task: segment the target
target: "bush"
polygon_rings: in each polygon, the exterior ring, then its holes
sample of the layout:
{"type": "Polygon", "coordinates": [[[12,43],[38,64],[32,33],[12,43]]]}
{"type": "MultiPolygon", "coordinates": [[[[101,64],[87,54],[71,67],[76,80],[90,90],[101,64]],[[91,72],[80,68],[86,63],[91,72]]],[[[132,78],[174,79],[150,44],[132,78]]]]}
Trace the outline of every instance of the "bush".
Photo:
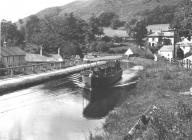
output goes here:
{"type": "Polygon", "coordinates": [[[173,78],[170,72],[166,71],[167,72],[163,73],[163,79],[168,80],[172,79],[173,78]]]}
{"type": "Polygon", "coordinates": [[[178,101],[175,108],[172,110],[171,111],[169,110],[164,106],[160,106],[152,115],[152,120],[150,126],[146,132],[144,137],[148,139],[154,139],[165,140],[169,140],[188,139],[186,140],[192,139],[192,135],[191,131],[192,127],[192,121],[191,123],[192,117],[192,111],[190,106],[182,101],[178,101]]]}
{"type": "MultiPolygon", "coordinates": [[[[6,72],[6,70],[0,70],[0,76],[4,76],[6,72]]],[[[5,66],[1,61],[0,64],[0,68],[5,68],[5,66]]]]}

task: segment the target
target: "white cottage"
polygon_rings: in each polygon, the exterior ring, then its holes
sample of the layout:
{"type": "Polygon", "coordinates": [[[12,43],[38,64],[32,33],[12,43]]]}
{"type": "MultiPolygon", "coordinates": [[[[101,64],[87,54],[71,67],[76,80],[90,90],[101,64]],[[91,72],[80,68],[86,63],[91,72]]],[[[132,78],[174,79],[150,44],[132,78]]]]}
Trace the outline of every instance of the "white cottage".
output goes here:
{"type": "Polygon", "coordinates": [[[158,54],[162,57],[169,59],[173,58],[173,54],[174,46],[172,45],[164,45],[158,52],[158,54]]]}
{"type": "Polygon", "coordinates": [[[182,41],[177,43],[176,42],[176,47],[179,47],[183,50],[184,54],[184,55],[191,51],[192,45],[192,41],[190,41],[186,38],[182,38],[182,41]]]}
{"type": "Polygon", "coordinates": [[[158,45],[173,45],[174,43],[174,32],[170,31],[165,31],[163,32],[156,32],[151,34],[147,36],[147,39],[149,46],[154,46],[154,47],[158,45]]]}

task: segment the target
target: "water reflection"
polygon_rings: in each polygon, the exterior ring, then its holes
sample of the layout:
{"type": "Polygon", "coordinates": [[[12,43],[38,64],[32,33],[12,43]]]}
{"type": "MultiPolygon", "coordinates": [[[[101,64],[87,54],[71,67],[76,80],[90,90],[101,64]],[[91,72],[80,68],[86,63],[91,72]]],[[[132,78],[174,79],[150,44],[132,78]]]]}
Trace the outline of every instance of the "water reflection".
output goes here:
{"type": "Polygon", "coordinates": [[[104,91],[100,90],[90,92],[90,91],[78,87],[81,86],[81,78],[79,74],[74,74],[74,75],[55,80],[36,86],[30,88],[17,91],[1,96],[0,97],[0,140],[67,140],[85,140],[89,135],[89,131],[95,132],[95,128],[101,128],[105,120],[104,118],[115,106],[122,95],[127,94],[129,87],[124,87],[108,89],[104,91]]]}
{"type": "Polygon", "coordinates": [[[104,91],[102,90],[93,91],[89,93],[87,93],[85,92],[84,96],[89,96],[87,98],[89,97],[89,103],[85,108],[83,112],[83,115],[88,118],[101,118],[106,116],[109,112],[109,111],[113,109],[121,95],[120,93],[113,92],[113,90],[109,89],[104,91]]]}

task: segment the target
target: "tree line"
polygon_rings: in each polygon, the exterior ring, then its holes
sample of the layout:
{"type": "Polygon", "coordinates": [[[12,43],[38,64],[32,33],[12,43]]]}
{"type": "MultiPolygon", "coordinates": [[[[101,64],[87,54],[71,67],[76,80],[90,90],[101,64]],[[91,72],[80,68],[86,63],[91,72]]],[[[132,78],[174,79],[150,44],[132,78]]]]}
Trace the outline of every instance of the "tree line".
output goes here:
{"type": "MultiPolygon", "coordinates": [[[[2,21],[2,38],[1,42],[2,45],[5,40],[9,46],[20,46],[24,49],[28,51],[34,50],[34,52],[38,52],[38,47],[34,46],[42,46],[45,52],[56,52],[59,47],[63,55],[67,55],[80,54],[84,51],[106,51],[113,46],[112,39],[108,37],[104,36],[103,27],[110,27],[116,29],[122,26],[126,28],[128,35],[134,39],[138,45],[143,45],[143,38],[148,34],[147,31],[146,26],[152,24],[170,23],[172,29],[176,29],[178,33],[178,37],[183,36],[190,38],[192,33],[192,12],[190,3],[185,2],[191,0],[182,0],[178,5],[172,6],[165,6],[157,7],[151,11],[145,11],[140,14],[142,18],[138,19],[134,18],[128,22],[120,21],[119,17],[115,13],[111,12],[106,12],[102,13],[98,16],[93,15],[86,21],[76,16],[71,13],[67,14],[63,17],[53,16],[45,16],[44,18],[40,18],[35,15],[29,17],[26,22],[19,20],[19,29],[16,24],[9,21],[2,21]],[[30,43],[36,45],[26,45],[30,43]]],[[[117,41],[119,39],[113,39],[117,41]]]]}
{"type": "Polygon", "coordinates": [[[25,23],[23,20],[19,20],[19,29],[16,24],[9,21],[2,21],[2,38],[1,43],[3,44],[4,41],[6,41],[8,46],[21,46],[24,50],[28,51],[32,51],[34,53],[38,53],[39,46],[43,47],[45,52],[56,52],[59,47],[61,49],[61,53],[65,55],[69,55],[82,54],[82,50],[94,50],[96,51],[101,50],[106,51],[108,47],[104,47],[109,45],[111,40],[104,35],[103,31],[103,27],[108,27],[110,26],[115,29],[124,24],[124,23],[120,21],[118,16],[114,13],[110,12],[105,12],[97,17],[93,15],[86,21],[76,16],[71,13],[67,14],[63,17],[51,16],[45,16],[44,18],[40,18],[35,15],[30,16],[25,23]],[[31,44],[33,45],[26,45],[31,44]]]}
{"type": "Polygon", "coordinates": [[[155,9],[151,11],[147,10],[139,14],[142,18],[139,19],[135,18],[131,19],[125,26],[128,34],[129,34],[129,36],[135,39],[137,44],[140,45],[142,45],[142,39],[148,34],[147,31],[146,27],[147,25],[156,24],[170,24],[170,30],[175,30],[176,38],[176,42],[180,41],[180,37],[185,36],[183,37],[187,37],[190,41],[192,34],[192,1],[190,0],[182,0],[182,1],[175,5],[171,6],[159,6],[155,8],[155,9]]]}

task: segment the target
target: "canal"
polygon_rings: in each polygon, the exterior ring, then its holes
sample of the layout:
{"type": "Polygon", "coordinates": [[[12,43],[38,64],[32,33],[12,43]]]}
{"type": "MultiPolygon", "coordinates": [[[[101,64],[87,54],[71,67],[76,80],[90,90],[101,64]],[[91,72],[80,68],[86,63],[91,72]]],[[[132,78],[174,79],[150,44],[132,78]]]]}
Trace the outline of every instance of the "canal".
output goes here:
{"type": "Polygon", "coordinates": [[[102,129],[101,129],[105,120],[105,116],[112,110],[118,102],[122,95],[127,94],[130,87],[128,81],[125,80],[130,78],[131,71],[127,72],[129,73],[124,73],[122,80],[119,85],[110,89],[97,91],[89,91],[85,89],[81,88],[82,84],[80,74],[75,74],[59,79],[51,81],[32,87],[25,89],[20,90],[13,92],[0,96],[0,139],[5,140],[87,140],[90,132],[95,133],[100,133],[102,129]],[[127,85],[125,86],[118,86],[120,85],[127,85]]]}

